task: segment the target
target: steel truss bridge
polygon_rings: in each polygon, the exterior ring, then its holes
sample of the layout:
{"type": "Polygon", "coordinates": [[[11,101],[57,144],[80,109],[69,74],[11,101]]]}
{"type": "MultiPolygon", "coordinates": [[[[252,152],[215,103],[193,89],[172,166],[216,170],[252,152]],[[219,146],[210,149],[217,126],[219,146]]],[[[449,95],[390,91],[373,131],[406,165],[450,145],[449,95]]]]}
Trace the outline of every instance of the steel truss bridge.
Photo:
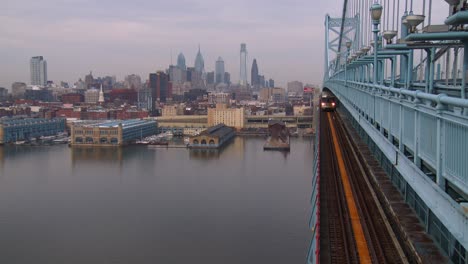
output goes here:
{"type": "MultiPolygon", "coordinates": [[[[468,4],[463,0],[380,0],[344,0],[341,17],[325,16],[325,71],[322,88],[332,91],[339,100],[339,105],[366,134],[366,138],[374,145],[397,173],[398,180],[392,180],[407,202],[417,214],[420,222],[441,250],[452,263],[468,263],[468,220],[468,100],[467,96],[468,46],[468,4]],[[414,191],[409,198],[409,190],[414,191]]],[[[318,263],[320,258],[319,213],[320,196],[318,187],[320,171],[319,152],[317,148],[315,161],[310,226],[313,236],[307,259],[307,263],[318,263]]]]}

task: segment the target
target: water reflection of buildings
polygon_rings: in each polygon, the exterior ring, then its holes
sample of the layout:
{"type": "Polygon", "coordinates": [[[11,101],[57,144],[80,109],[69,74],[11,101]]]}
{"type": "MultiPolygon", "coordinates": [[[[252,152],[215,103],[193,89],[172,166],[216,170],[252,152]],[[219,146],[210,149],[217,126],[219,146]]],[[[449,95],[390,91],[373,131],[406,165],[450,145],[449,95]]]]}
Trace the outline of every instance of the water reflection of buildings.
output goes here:
{"type": "Polygon", "coordinates": [[[189,158],[192,159],[208,160],[209,159],[219,159],[219,158],[221,154],[224,150],[224,148],[219,148],[221,149],[189,149],[189,158]]]}
{"type": "Polygon", "coordinates": [[[117,147],[113,148],[109,147],[81,147],[76,146],[76,147],[70,147],[72,163],[73,168],[77,163],[110,162],[114,163],[117,162],[121,165],[125,156],[131,155],[132,152],[127,152],[121,147],[117,147]]]}
{"type": "Polygon", "coordinates": [[[0,164],[4,165],[4,163],[7,158],[12,158],[19,155],[40,155],[37,153],[41,153],[42,151],[40,147],[23,146],[9,145],[0,145],[0,164]]]}

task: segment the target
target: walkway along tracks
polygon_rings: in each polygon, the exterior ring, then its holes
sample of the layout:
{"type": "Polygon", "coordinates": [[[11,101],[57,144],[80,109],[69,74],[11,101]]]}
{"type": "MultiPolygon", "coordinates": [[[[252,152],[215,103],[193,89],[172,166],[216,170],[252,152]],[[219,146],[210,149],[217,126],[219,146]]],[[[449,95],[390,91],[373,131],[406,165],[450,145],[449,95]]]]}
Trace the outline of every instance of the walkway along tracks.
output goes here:
{"type": "MultiPolygon", "coordinates": [[[[405,203],[404,193],[400,192],[393,182],[395,175],[388,175],[372,153],[369,147],[360,136],[353,126],[349,117],[342,108],[339,117],[341,119],[351,143],[356,151],[361,164],[369,173],[367,179],[372,186],[383,210],[387,217],[387,219],[404,250],[410,262],[415,263],[449,263],[447,257],[443,255],[432,239],[426,232],[425,228],[419,221],[416,214],[410,206],[405,203]]],[[[390,164],[386,164],[388,170],[390,164]]]]}

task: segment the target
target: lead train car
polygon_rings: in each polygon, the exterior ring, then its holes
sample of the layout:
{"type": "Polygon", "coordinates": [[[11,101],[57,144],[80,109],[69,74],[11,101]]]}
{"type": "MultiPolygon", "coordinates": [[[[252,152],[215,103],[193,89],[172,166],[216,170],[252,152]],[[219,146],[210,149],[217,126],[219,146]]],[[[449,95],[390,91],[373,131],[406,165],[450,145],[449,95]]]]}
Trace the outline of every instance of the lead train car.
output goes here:
{"type": "Polygon", "coordinates": [[[336,97],[331,93],[326,91],[323,91],[321,95],[321,99],[320,106],[322,111],[335,111],[337,103],[336,97]]]}

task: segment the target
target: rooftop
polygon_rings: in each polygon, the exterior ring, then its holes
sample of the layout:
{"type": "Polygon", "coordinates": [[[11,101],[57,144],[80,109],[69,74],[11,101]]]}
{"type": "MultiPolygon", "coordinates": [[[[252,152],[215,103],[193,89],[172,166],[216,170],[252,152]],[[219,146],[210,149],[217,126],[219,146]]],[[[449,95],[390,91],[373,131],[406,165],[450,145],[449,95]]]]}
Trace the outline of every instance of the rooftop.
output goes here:
{"type": "Polygon", "coordinates": [[[5,126],[28,125],[27,124],[49,123],[64,120],[63,118],[55,118],[51,119],[39,118],[14,118],[2,117],[4,118],[0,118],[0,125],[5,126]]]}
{"type": "Polygon", "coordinates": [[[124,129],[144,124],[152,123],[156,123],[156,121],[152,120],[132,119],[130,120],[117,120],[95,121],[83,121],[77,122],[74,124],[78,126],[91,127],[95,127],[106,128],[117,127],[121,124],[124,129]]]}
{"type": "Polygon", "coordinates": [[[202,135],[207,135],[215,137],[223,137],[233,131],[233,128],[227,126],[223,124],[218,124],[218,125],[211,127],[204,131],[199,134],[202,135]]]}

